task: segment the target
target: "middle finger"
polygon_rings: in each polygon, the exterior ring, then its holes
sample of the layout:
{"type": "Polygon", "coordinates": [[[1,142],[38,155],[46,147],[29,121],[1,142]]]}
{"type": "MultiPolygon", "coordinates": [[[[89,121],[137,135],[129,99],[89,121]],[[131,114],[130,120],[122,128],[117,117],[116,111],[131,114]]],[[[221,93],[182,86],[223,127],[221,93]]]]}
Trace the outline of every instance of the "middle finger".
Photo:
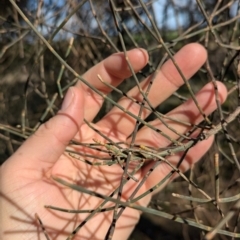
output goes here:
{"type": "MultiPolygon", "coordinates": [[[[184,83],[179,73],[173,63],[172,60],[168,60],[162,67],[156,77],[155,81],[154,81],[149,94],[148,99],[152,106],[155,107],[167,98],[174,92],[184,83]]],[[[206,52],[204,48],[199,44],[193,43],[194,44],[189,44],[182,48],[174,57],[176,63],[179,67],[186,78],[189,79],[202,65],[206,59],[206,52]]],[[[114,107],[102,120],[98,122],[98,126],[103,127],[107,127],[113,131],[117,138],[121,136],[119,135],[129,136],[133,130],[136,123],[135,119],[116,107],[114,107]]],[[[118,102],[122,107],[130,112],[136,116],[138,116],[140,105],[136,103],[125,97],[124,97],[118,102]]],[[[142,100],[142,96],[139,92],[138,86],[129,91],[128,96],[132,97],[141,103],[142,100]]],[[[151,76],[146,79],[140,84],[142,89],[145,90],[149,83],[151,76]]],[[[145,118],[149,115],[149,111],[145,109],[141,115],[141,119],[145,118]]]]}

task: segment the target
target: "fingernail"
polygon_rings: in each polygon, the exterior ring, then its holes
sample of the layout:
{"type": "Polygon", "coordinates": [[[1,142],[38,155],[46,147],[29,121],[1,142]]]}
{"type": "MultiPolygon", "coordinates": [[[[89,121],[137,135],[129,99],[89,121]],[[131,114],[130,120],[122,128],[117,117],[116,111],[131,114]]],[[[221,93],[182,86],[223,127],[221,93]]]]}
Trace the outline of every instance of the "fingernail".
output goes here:
{"type": "Polygon", "coordinates": [[[146,58],[148,55],[148,51],[147,53],[146,49],[142,48],[138,48],[135,50],[139,53],[136,54],[139,54],[140,57],[142,57],[146,58]]]}
{"type": "Polygon", "coordinates": [[[62,104],[61,110],[66,110],[71,104],[73,100],[75,95],[74,94],[73,88],[71,87],[70,87],[67,92],[64,98],[64,100],[62,104]]]}

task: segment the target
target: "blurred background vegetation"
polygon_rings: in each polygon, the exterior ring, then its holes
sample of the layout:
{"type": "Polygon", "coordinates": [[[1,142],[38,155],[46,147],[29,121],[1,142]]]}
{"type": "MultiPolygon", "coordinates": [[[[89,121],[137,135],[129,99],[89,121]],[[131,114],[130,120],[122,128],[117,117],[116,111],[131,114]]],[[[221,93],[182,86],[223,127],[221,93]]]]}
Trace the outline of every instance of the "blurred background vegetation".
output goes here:
{"type": "MultiPolygon", "coordinates": [[[[139,81],[150,73],[154,72],[162,58],[167,54],[156,32],[160,33],[164,43],[172,54],[176,52],[184,45],[190,42],[198,42],[204,45],[208,52],[208,63],[189,81],[194,92],[215,78],[225,83],[229,92],[228,98],[225,104],[209,118],[217,125],[221,119],[219,112],[223,113],[224,119],[232,114],[238,107],[239,103],[238,90],[239,78],[237,71],[239,48],[239,35],[240,1],[222,0],[140,0],[118,0],[112,1],[115,6],[114,11],[120,27],[118,31],[109,2],[104,0],[59,0],[18,0],[16,4],[41,35],[45,37],[58,54],[80,75],[94,65],[114,52],[123,51],[123,47],[129,49],[140,47],[147,49],[150,57],[149,63],[138,75],[139,81]],[[124,47],[121,41],[121,36],[124,41],[124,47]]],[[[73,73],[63,67],[61,63],[44,44],[9,0],[2,0],[0,4],[0,159],[2,163],[37,129],[39,125],[55,115],[59,108],[66,90],[77,81],[73,73]]],[[[194,179],[203,190],[213,197],[215,187],[214,154],[218,153],[220,157],[220,195],[226,197],[234,196],[239,193],[239,174],[234,157],[239,162],[239,122],[236,115],[235,120],[227,125],[228,137],[221,130],[216,137],[214,145],[202,160],[187,173],[188,178],[194,174],[194,179]]],[[[196,203],[171,196],[173,192],[189,196],[189,184],[182,179],[178,178],[152,199],[150,207],[181,216],[193,218],[198,222],[214,227],[224,217],[219,215],[219,211],[214,205],[196,203]]],[[[203,239],[204,233],[199,229],[144,213],[130,239],[203,239]]],[[[190,96],[186,86],[184,86],[156,109],[163,114],[177,106],[190,96]]],[[[232,232],[239,232],[239,208],[224,229],[232,232]]],[[[220,205],[222,212],[226,215],[238,200],[237,196],[236,199],[220,205]]],[[[112,105],[107,100],[95,120],[99,119],[111,109],[112,105]]],[[[134,81],[130,77],[119,88],[125,92],[134,85],[134,81]]],[[[109,96],[116,101],[121,95],[114,90],[109,96]]],[[[235,238],[219,234],[213,239],[233,239],[235,238]]]]}

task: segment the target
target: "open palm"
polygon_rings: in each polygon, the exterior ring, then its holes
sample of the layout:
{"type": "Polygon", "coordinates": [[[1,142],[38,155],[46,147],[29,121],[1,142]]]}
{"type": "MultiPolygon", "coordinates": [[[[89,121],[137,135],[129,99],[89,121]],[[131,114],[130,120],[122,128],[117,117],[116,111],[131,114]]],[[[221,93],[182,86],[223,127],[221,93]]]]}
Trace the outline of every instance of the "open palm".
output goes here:
{"type": "MultiPolygon", "coordinates": [[[[124,171],[119,164],[108,166],[92,166],[69,156],[64,150],[72,139],[82,143],[91,143],[95,139],[103,143],[104,139],[84,122],[83,119],[91,122],[98,112],[103,103],[103,99],[79,81],[75,86],[69,89],[61,110],[58,114],[40,127],[1,167],[1,191],[2,217],[4,216],[1,233],[3,237],[0,239],[38,239],[45,239],[41,229],[34,218],[35,212],[39,215],[51,239],[66,239],[71,233],[90,213],[77,214],[62,212],[44,208],[44,205],[51,205],[66,209],[95,209],[104,201],[100,198],[75,191],[53,181],[52,176],[57,176],[65,180],[101,194],[109,196],[119,185],[124,171]]],[[[118,85],[131,74],[123,53],[119,53],[111,56],[95,66],[82,76],[92,85],[105,94],[109,93],[111,89],[98,80],[97,74],[106,82],[114,86],[118,85]]],[[[93,126],[114,142],[131,142],[130,136],[137,121],[115,106],[111,111],[93,126]]],[[[183,81],[170,59],[162,67],[155,80],[148,96],[150,103],[155,107],[161,103],[182,85],[183,81]]],[[[200,44],[189,44],[181,49],[175,56],[175,60],[185,76],[188,79],[199,69],[206,59],[206,52],[200,44]]],[[[96,214],[84,224],[73,239],[104,239],[112,219],[113,211],[107,211],[96,214]]],[[[126,208],[116,224],[113,239],[127,239],[139,219],[140,213],[130,208],[126,208]]],[[[167,114],[182,121],[197,124],[203,120],[194,102],[189,100],[167,114]]],[[[142,144],[156,148],[165,147],[171,144],[168,140],[149,128],[143,127],[138,132],[135,140],[135,144],[142,144]]],[[[201,158],[211,145],[213,138],[209,138],[190,149],[181,166],[182,171],[188,170],[189,166],[201,158]]],[[[213,85],[207,84],[196,96],[201,108],[206,114],[210,114],[216,107],[213,85]]],[[[167,164],[161,163],[150,175],[136,195],[139,195],[159,182],[171,169],[167,164]]],[[[133,49],[127,53],[133,69],[137,72],[144,67],[148,60],[147,53],[142,49],[133,49]]],[[[140,106],[124,97],[118,102],[121,106],[134,114],[138,115],[140,106]]],[[[121,199],[126,201],[138,183],[131,179],[124,186],[121,199]]],[[[163,131],[175,140],[177,135],[155,120],[150,124],[163,131]]],[[[150,161],[133,176],[140,180],[152,166],[150,161]]],[[[188,131],[187,125],[177,124],[168,120],[168,124],[179,132],[184,133],[188,131]]],[[[143,100],[136,86],[127,94],[139,101],[143,100]]],[[[226,88],[219,82],[218,88],[222,102],[226,97],[226,88]]],[[[149,193],[147,196],[139,200],[138,204],[146,206],[152,197],[149,193]]],[[[88,149],[81,146],[71,146],[72,150],[90,153],[88,149]]],[[[180,158],[180,154],[167,158],[171,163],[176,164],[180,158]]],[[[141,84],[144,91],[150,78],[146,78],[141,84]]],[[[140,118],[144,119],[151,113],[145,109],[140,118]]],[[[103,207],[113,206],[109,203],[103,207]]]]}

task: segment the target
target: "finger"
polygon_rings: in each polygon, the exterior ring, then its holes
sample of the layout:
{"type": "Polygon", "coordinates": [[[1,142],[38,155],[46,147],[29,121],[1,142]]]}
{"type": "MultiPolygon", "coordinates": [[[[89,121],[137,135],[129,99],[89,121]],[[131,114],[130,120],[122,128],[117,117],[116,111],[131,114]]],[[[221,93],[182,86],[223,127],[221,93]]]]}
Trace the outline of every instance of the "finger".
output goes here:
{"type": "MultiPolygon", "coordinates": [[[[174,92],[184,83],[182,78],[173,63],[172,60],[168,60],[162,67],[155,79],[152,86],[149,94],[148,99],[152,106],[155,107],[165,100],[167,98],[174,92]]],[[[189,79],[202,65],[206,59],[206,51],[200,44],[192,43],[194,44],[189,44],[182,48],[174,57],[176,63],[179,67],[186,78],[189,79]]],[[[115,129],[116,133],[120,133],[124,135],[129,136],[135,126],[136,120],[115,107],[111,112],[104,117],[97,125],[105,127],[108,126],[111,128],[115,129]]],[[[121,106],[135,115],[138,116],[140,106],[137,104],[124,97],[118,102],[121,106]]],[[[138,101],[142,101],[142,97],[137,87],[135,87],[127,94],[134,98],[138,101]]],[[[141,88],[145,91],[151,78],[151,76],[141,83],[141,88]]],[[[148,117],[149,111],[144,110],[141,119],[148,117]]]]}
{"type": "MultiPolygon", "coordinates": [[[[205,153],[209,150],[213,142],[214,138],[215,137],[213,137],[208,138],[208,139],[198,143],[192,148],[189,151],[181,165],[180,164],[179,170],[183,173],[189,169],[191,165],[195,163],[200,159],[202,158],[205,153]]],[[[162,162],[157,166],[147,178],[145,188],[140,190],[139,195],[145,191],[148,190],[154,186],[166,177],[168,173],[169,173],[173,170],[171,166],[170,166],[166,163],[162,162]]],[[[181,153],[174,155],[167,158],[167,159],[172,165],[176,166],[180,159],[181,159],[182,155],[181,153]]],[[[153,192],[155,194],[161,190],[164,187],[171,181],[175,178],[181,176],[177,173],[174,173],[172,177],[166,181],[164,185],[161,186],[153,192]]],[[[146,175],[149,170],[153,167],[154,163],[151,163],[146,166],[142,172],[142,177],[146,175]]],[[[148,198],[143,201],[147,201],[147,203],[144,204],[148,204],[149,199],[148,198]]]]}
{"type": "Polygon", "coordinates": [[[71,87],[68,91],[66,95],[61,109],[58,114],[45,123],[41,125],[37,131],[33,135],[27,139],[24,143],[8,161],[6,161],[6,165],[14,166],[17,172],[24,170],[28,171],[28,176],[31,177],[30,174],[33,173],[35,178],[42,177],[42,171],[51,168],[63,153],[70,140],[75,136],[79,129],[83,121],[84,104],[84,100],[81,88],[71,87]],[[35,174],[39,172],[39,176],[35,174]]]}
{"type": "MultiPolygon", "coordinates": [[[[95,66],[86,72],[83,76],[91,85],[101,91],[102,93],[107,94],[112,90],[104,84],[97,78],[99,74],[103,80],[109,84],[116,86],[120,84],[123,80],[131,76],[131,72],[128,66],[124,53],[117,53],[112,55],[95,66]]],[[[92,121],[100,109],[102,105],[104,99],[88,87],[80,82],[78,82],[77,86],[82,86],[84,90],[85,104],[86,104],[85,109],[84,116],[88,121],[92,121]]],[[[134,49],[127,52],[127,56],[135,72],[137,72],[143,68],[147,64],[148,60],[148,55],[145,49],[134,49]]]]}
{"type": "MultiPolygon", "coordinates": [[[[166,115],[179,121],[186,122],[194,124],[199,124],[203,120],[203,116],[200,113],[193,100],[189,99],[188,101],[173,110],[166,115]]],[[[142,144],[158,148],[165,147],[171,143],[169,139],[166,138],[159,133],[146,127],[144,127],[138,132],[135,143],[142,144]]],[[[209,83],[198,92],[196,96],[197,101],[204,112],[208,115],[213,112],[216,108],[216,100],[215,95],[214,88],[213,84],[209,83]]],[[[154,127],[161,130],[168,136],[173,139],[177,139],[179,136],[168,128],[162,124],[162,122],[158,119],[157,119],[149,123],[154,127]]],[[[179,133],[183,134],[189,130],[188,126],[184,124],[180,124],[179,122],[175,122],[168,120],[165,121],[170,127],[175,129],[179,133]]],[[[227,96],[227,91],[225,86],[222,83],[218,82],[217,83],[219,94],[220,102],[224,102],[227,96]]]]}

